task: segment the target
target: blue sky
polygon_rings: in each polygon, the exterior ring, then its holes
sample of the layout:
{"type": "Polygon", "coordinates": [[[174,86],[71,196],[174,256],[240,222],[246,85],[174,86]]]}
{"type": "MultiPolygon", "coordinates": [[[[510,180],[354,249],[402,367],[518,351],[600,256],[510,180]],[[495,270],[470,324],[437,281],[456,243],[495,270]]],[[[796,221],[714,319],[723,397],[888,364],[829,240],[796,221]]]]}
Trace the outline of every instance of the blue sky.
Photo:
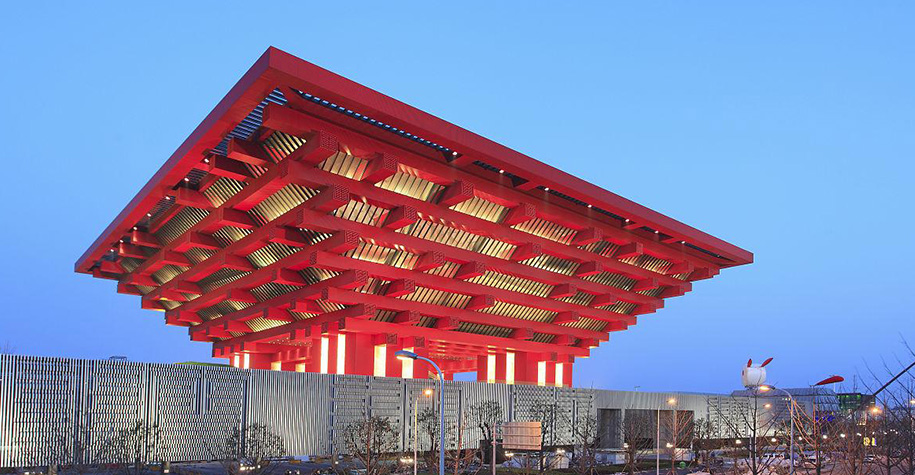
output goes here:
{"type": "Polygon", "coordinates": [[[915,264],[913,161],[915,147],[915,43],[911,3],[782,2],[749,5],[732,2],[598,2],[559,6],[554,2],[521,2],[493,7],[492,2],[356,3],[346,7],[298,2],[261,6],[250,3],[216,2],[38,6],[17,1],[5,7],[0,42],[3,147],[0,151],[6,179],[0,191],[5,213],[0,241],[9,263],[0,270],[0,339],[25,354],[99,358],[122,354],[139,361],[207,360],[210,345],[190,342],[184,329],[163,326],[160,313],[139,310],[139,298],[115,294],[115,283],[72,273],[75,260],[252,63],[270,44],[467,128],[754,252],[756,264],[726,271],[620,334],[575,365],[575,385],[617,389],[727,391],[739,386],[739,369],[748,358],[774,357],[769,380],[785,386],[805,385],[834,372],[850,377],[902,352],[901,339],[915,340],[911,271],[915,264]]]}

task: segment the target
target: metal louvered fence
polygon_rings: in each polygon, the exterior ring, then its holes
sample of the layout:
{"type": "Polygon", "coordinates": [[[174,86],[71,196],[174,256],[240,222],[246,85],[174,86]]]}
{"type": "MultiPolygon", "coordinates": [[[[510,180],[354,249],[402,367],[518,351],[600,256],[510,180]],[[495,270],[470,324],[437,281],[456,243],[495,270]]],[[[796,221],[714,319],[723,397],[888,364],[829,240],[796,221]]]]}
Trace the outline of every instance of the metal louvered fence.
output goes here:
{"type": "MultiPolygon", "coordinates": [[[[408,447],[412,440],[413,404],[431,405],[431,399],[419,396],[424,388],[436,386],[433,380],[426,380],[237,369],[231,367],[0,355],[0,467],[42,466],[53,462],[60,446],[81,446],[80,463],[106,463],[103,447],[116,432],[142,421],[160,428],[163,444],[162,460],[194,461],[215,459],[213,450],[236,427],[257,423],[265,424],[284,439],[289,455],[323,455],[343,449],[333,446],[344,426],[368,413],[388,417],[400,430],[402,447],[408,447]]],[[[557,420],[573,421],[584,412],[598,417],[600,410],[656,407],[668,394],[462,382],[446,383],[446,410],[449,424],[457,424],[472,405],[491,400],[501,404],[506,420],[525,420],[531,407],[540,403],[554,404],[561,413],[557,420]]],[[[691,410],[699,417],[707,415],[708,395],[679,395],[682,410],[691,410]]],[[[547,445],[571,444],[570,423],[555,428],[547,445]]],[[[468,437],[464,445],[476,445],[476,437],[468,437]]]]}

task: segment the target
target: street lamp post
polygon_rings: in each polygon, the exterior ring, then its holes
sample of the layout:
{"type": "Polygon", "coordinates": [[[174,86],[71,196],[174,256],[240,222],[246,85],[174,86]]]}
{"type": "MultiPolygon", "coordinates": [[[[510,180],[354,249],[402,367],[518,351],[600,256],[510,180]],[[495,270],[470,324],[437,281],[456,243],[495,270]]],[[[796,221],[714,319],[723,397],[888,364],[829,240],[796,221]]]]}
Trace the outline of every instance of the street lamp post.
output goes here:
{"type": "Polygon", "coordinates": [[[439,393],[440,405],[439,418],[440,416],[440,436],[439,459],[439,474],[444,475],[445,471],[444,461],[445,431],[444,386],[444,377],[443,373],[437,364],[433,360],[419,355],[413,352],[404,350],[398,350],[395,354],[398,358],[424,361],[430,364],[436,371],[439,377],[440,389],[439,393]]]}
{"type": "Polygon", "coordinates": [[[790,393],[783,389],[770,386],[759,386],[758,390],[765,392],[770,390],[779,391],[789,398],[790,435],[789,457],[790,465],[790,475],[795,475],[795,463],[794,459],[795,455],[795,440],[794,436],[795,430],[795,417],[794,415],[795,401],[793,397],[790,393]]]}
{"type": "MultiPolygon", "coordinates": [[[[795,424],[795,418],[794,414],[796,402],[792,395],[786,390],[769,385],[763,384],[746,387],[749,389],[765,392],[770,390],[779,391],[783,394],[788,397],[790,406],[789,416],[791,420],[790,427],[790,475],[795,475],[795,444],[794,440],[795,424]]],[[[823,386],[844,381],[844,378],[835,375],[811,385],[814,386],[823,386]]],[[[816,406],[816,392],[814,395],[814,409],[816,406]]],[[[814,412],[814,427],[816,427],[816,415],[814,412]]],[[[817,467],[819,473],[819,459],[817,459],[817,467]]]]}
{"type": "MultiPolygon", "coordinates": [[[[419,396],[417,396],[414,401],[413,428],[413,455],[414,475],[418,475],[418,410],[419,396]]],[[[425,389],[422,393],[422,395],[428,397],[432,395],[433,391],[430,389],[425,389]]]]}
{"type": "MultiPolygon", "coordinates": [[[[656,447],[656,475],[660,475],[660,450],[661,452],[660,441],[661,436],[660,427],[660,415],[662,406],[659,404],[657,411],[657,424],[656,447]]],[[[675,405],[678,401],[674,398],[670,398],[666,401],[668,405],[671,406],[675,405]]],[[[676,417],[676,414],[673,415],[676,417]]],[[[676,424],[676,421],[673,422],[676,424]]]]}

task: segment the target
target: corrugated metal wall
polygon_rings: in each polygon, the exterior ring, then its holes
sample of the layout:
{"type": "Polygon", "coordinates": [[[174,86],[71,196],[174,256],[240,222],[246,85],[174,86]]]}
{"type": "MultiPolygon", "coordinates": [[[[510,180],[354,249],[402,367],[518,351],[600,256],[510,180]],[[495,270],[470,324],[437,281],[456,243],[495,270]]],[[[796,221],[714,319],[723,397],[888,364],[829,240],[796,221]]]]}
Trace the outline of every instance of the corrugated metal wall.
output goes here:
{"type": "MultiPolygon", "coordinates": [[[[8,355],[0,355],[0,468],[49,464],[62,444],[72,446],[77,439],[86,442],[85,462],[101,462],[101,448],[113,433],[141,420],[159,426],[164,440],[165,459],[179,461],[212,459],[217,446],[238,424],[265,423],[285,439],[288,454],[309,455],[334,453],[341,429],[368,410],[373,414],[390,417],[401,432],[403,446],[410,447],[413,407],[418,401],[420,410],[432,403],[421,395],[423,389],[435,386],[435,381],[238,369],[229,367],[80,360],[8,355]]],[[[471,405],[491,400],[501,403],[507,420],[525,420],[530,409],[538,403],[555,403],[561,420],[572,421],[584,412],[596,416],[599,408],[656,408],[671,396],[679,398],[681,410],[693,410],[699,418],[707,413],[709,395],[685,395],[460,382],[446,383],[446,409],[448,426],[455,426],[471,405]]],[[[571,442],[570,424],[557,424],[551,444],[565,444],[571,442]]],[[[475,446],[475,437],[467,436],[464,443],[475,446]]]]}

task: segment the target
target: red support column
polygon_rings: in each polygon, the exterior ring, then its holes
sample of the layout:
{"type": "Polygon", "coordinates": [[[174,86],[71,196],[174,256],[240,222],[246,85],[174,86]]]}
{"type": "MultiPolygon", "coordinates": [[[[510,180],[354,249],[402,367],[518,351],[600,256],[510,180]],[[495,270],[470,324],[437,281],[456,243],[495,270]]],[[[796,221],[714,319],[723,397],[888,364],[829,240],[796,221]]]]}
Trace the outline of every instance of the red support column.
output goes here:
{"type": "Polygon", "coordinates": [[[495,355],[495,372],[494,379],[496,383],[506,383],[506,372],[507,368],[506,363],[506,353],[500,353],[495,355]]]}
{"type": "Polygon", "coordinates": [[[515,384],[529,384],[536,385],[538,382],[538,363],[541,359],[539,354],[527,352],[515,352],[515,384]]]}
{"type": "Polygon", "coordinates": [[[305,372],[320,373],[321,344],[321,339],[318,337],[314,337],[310,339],[311,341],[311,349],[309,353],[309,357],[305,363],[305,372]]]}
{"type": "Polygon", "coordinates": [[[565,387],[572,387],[573,362],[572,361],[564,363],[563,368],[563,378],[562,385],[565,387]]]}
{"type": "Polygon", "coordinates": [[[272,365],[275,355],[267,353],[248,353],[248,369],[264,369],[268,370],[272,369],[272,365]]]}
{"type": "MultiPolygon", "coordinates": [[[[426,362],[414,361],[413,364],[413,378],[420,379],[428,379],[429,375],[433,374],[436,379],[438,376],[433,367],[426,362]]],[[[412,342],[409,344],[412,344],[413,352],[422,357],[431,358],[428,348],[424,347],[424,342],[417,338],[411,338],[412,342]]]]}
{"type": "Polygon", "coordinates": [[[353,333],[346,334],[345,349],[345,373],[357,375],[373,375],[374,369],[374,347],[372,335],[353,333]]]}
{"type": "Polygon", "coordinates": [[[489,382],[488,367],[488,355],[482,355],[477,357],[477,368],[476,372],[477,376],[476,381],[479,382],[489,382]]]}
{"type": "MultiPolygon", "coordinates": [[[[327,374],[337,374],[337,346],[338,348],[337,334],[327,334],[322,336],[322,340],[327,346],[326,354],[327,362],[326,364],[327,368],[327,374]]],[[[324,355],[325,351],[322,351],[322,355],[324,355]]]]}
{"type": "Polygon", "coordinates": [[[389,335],[386,344],[386,357],[385,372],[387,377],[402,377],[402,361],[394,354],[398,351],[402,349],[401,340],[394,335],[389,335]]]}
{"type": "Polygon", "coordinates": [[[556,372],[556,361],[546,361],[546,369],[545,386],[552,386],[555,384],[556,372]]]}

